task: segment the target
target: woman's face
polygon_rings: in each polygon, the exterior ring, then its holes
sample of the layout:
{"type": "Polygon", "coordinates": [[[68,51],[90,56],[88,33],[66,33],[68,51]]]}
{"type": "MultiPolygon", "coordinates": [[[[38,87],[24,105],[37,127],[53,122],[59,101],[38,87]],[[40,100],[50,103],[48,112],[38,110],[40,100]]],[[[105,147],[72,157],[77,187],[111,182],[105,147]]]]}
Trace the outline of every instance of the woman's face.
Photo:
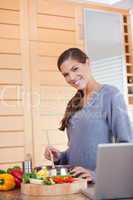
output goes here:
{"type": "Polygon", "coordinates": [[[91,78],[91,74],[89,66],[89,61],[87,58],[86,63],[81,63],[78,61],[73,59],[69,59],[65,61],[64,61],[60,67],[61,72],[65,79],[68,84],[70,84],[70,85],[78,90],[82,90],[86,88],[88,83],[91,78]]]}

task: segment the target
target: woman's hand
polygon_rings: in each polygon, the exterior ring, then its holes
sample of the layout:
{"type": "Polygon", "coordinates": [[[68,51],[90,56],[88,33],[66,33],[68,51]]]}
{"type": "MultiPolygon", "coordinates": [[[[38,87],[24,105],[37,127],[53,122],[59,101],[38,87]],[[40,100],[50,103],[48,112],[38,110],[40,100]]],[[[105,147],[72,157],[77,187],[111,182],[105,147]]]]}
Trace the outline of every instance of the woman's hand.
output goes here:
{"type": "Polygon", "coordinates": [[[78,166],[74,167],[71,171],[72,175],[74,176],[78,176],[78,177],[87,179],[88,182],[91,182],[92,180],[92,178],[91,171],[82,167],[78,166]]]}
{"type": "Polygon", "coordinates": [[[44,153],[44,157],[49,160],[51,160],[51,153],[52,153],[54,161],[58,160],[60,158],[61,154],[61,152],[55,148],[51,146],[47,146],[45,149],[44,153]]]}

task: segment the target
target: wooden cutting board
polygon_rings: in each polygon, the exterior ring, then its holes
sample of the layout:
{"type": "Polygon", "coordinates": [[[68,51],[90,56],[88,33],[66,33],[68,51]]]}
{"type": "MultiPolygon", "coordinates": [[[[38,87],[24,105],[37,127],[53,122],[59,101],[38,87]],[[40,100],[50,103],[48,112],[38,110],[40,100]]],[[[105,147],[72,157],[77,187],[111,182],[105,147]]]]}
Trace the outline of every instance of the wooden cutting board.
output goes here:
{"type": "Polygon", "coordinates": [[[84,179],[80,179],[78,178],[75,182],[71,183],[67,183],[51,185],[47,185],[31,184],[26,184],[22,183],[21,186],[21,193],[25,194],[25,195],[42,196],[47,196],[64,195],[69,194],[80,193],[81,189],[83,189],[87,187],[87,181],[84,179]]]}

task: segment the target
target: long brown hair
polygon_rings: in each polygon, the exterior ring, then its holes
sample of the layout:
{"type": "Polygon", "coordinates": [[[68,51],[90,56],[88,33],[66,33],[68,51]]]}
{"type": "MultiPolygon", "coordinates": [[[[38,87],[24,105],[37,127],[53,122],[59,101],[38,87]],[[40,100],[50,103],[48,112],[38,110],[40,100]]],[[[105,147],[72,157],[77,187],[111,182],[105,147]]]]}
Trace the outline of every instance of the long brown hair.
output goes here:
{"type": "MultiPolygon", "coordinates": [[[[68,103],[65,111],[63,119],[61,121],[61,125],[59,129],[59,130],[63,131],[68,127],[69,123],[69,122],[71,118],[75,113],[83,108],[83,100],[84,94],[82,90],[78,90],[76,93],[68,103]]],[[[69,59],[72,59],[84,64],[88,58],[86,54],[81,50],[77,48],[70,48],[66,50],[59,56],[57,63],[57,64],[59,71],[61,71],[60,67],[63,63],[65,61],[69,59]]]]}

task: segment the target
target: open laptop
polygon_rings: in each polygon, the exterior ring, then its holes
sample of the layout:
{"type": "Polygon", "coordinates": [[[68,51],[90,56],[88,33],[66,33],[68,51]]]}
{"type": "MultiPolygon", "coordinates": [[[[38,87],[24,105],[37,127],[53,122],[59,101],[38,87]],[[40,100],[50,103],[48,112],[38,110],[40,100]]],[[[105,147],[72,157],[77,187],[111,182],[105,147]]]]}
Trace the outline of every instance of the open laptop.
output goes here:
{"type": "Polygon", "coordinates": [[[114,144],[102,144],[98,145],[97,165],[96,174],[96,184],[92,186],[94,187],[89,187],[85,189],[81,191],[91,199],[97,200],[108,199],[123,199],[132,198],[133,196],[133,143],[116,143],[114,144]]]}

